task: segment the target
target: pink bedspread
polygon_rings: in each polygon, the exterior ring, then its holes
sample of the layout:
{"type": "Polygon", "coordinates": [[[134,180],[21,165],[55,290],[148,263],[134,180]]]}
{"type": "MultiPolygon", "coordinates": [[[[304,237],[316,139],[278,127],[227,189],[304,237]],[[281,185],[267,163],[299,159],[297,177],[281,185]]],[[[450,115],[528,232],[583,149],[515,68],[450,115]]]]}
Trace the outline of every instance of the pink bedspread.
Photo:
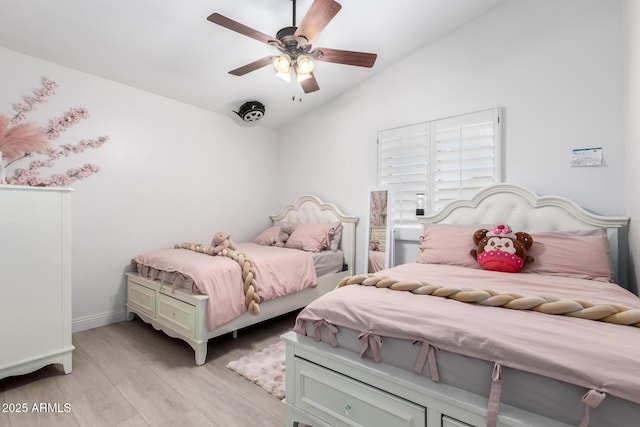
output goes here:
{"type": "MultiPolygon", "coordinates": [[[[149,252],[135,257],[133,261],[139,268],[143,266],[162,271],[181,274],[194,282],[194,293],[208,295],[207,310],[207,327],[211,331],[241,315],[246,311],[242,272],[237,262],[227,257],[208,255],[184,249],[163,249],[149,252]]],[[[249,256],[254,264],[261,302],[270,300],[300,291],[308,287],[317,285],[317,276],[311,255],[303,251],[285,248],[258,245],[251,243],[237,243],[237,250],[249,256]]]]}
{"type": "MultiPolygon", "coordinates": [[[[307,322],[326,321],[338,327],[342,326],[369,334],[412,340],[426,341],[444,350],[486,360],[614,395],[640,404],[640,328],[556,315],[476,305],[438,297],[416,295],[406,292],[356,285],[349,285],[331,292],[308,305],[298,316],[295,331],[304,335],[307,322]]],[[[614,303],[631,308],[640,308],[640,299],[617,285],[587,280],[519,273],[511,274],[443,265],[407,264],[377,273],[402,280],[423,280],[439,285],[478,289],[492,289],[502,293],[510,292],[525,295],[552,295],[565,298],[578,298],[594,303],[614,303]]],[[[384,347],[380,353],[384,361],[384,347]]]]}

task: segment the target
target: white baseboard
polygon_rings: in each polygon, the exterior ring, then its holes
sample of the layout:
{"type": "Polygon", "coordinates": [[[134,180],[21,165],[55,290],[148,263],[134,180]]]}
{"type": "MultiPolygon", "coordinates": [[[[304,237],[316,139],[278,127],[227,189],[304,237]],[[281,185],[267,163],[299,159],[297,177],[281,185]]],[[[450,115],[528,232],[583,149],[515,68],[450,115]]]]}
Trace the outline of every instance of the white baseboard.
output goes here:
{"type": "Polygon", "coordinates": [[[126,319],[126,313],[125,309],[120,311],[77,318],[72,319],[72,333],[78,332],[123,321],[126,319]]]}

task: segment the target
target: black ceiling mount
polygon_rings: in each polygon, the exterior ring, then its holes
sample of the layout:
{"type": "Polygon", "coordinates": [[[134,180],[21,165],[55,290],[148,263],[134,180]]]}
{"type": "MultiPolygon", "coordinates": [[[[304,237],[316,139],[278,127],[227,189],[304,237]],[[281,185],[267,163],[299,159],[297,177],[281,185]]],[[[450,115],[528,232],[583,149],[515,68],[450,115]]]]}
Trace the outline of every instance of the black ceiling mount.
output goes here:
{"type": "Polygon", "coordinates": [[[243,103],[238,111],[233,111],[246,122],[254,122],[260,120],[264,115],[266,110],[264,105],[258,101],[250,101],[243,103]]]}

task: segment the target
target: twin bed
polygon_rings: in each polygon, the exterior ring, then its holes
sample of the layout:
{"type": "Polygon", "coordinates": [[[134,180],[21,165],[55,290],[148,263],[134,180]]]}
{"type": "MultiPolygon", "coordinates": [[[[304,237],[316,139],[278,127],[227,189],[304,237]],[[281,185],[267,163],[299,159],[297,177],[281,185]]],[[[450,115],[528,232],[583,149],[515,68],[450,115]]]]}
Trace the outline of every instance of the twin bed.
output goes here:
{"type": "Polygon", "coordinates": [[[127,273],[127,319],[132,320],[135,315],[170,336],[184,340],[195,350],[196,365],[203,365],[206,360],[208,339],[225,334],[300,308],[336,287],[341,279],[353,274],[355,261],[355,229],[358,218],[346,215],[336,206],[311,195],[305,195],[286,205],[276,214],[271,216],[274,225],[263,232],[252,242],[237,243],[235,248],[216,253],[212,247],[204,245],[180,244],[175,248],[152,251],[136,256],[132,261],[133,272],[127,273]],[[252,282],[257,291],[258,310],[249,311],[251,297],[246,290],[252,282]],[[252,271],[248,280],[246,267],[252,271]],[[231,256],[241,255],[241,261],[231,256]],[[281,234],[284,229],[290,233],[281,234]]]}
{"type": "Polygon", "coordinates": [[[416,243],[422,235],[417,262],[343,280],[340,287],[311,302],[297,317],[295,328],[281,337],[286,343],[286,401],[290,424],[304,423],[315,426],[435,426],[452,427],[475,426],[634,426],[640,419],[640,299],[626,289],[627,268],[626,243],[627,218],[595,216],[562,197],[540,197],[523,187],[501,184],[485,188],[470,200],[457,200],[435,215],[420,218],[424,226],[414,234],[416,243]],[[468,252],[475,247],[472,237],[476,229],[506,223],[515,231],[530,232],[534,242],[529,253],[535,260],[516,273],[483,270],[468,252]],[[494,300],[504,298],[528,302],[528,308],[509,309],[494,300]],[[399,283],[402,290],[394,290],[388,283],[399,283]]]}

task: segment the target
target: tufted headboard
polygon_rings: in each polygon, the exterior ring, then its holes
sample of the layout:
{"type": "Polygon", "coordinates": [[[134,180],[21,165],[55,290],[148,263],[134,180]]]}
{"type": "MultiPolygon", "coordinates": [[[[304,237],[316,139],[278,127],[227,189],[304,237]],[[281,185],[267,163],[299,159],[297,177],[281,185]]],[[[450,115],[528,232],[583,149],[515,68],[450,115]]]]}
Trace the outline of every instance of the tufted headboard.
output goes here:
{"type": "Polygon", "coordinates": [[[488,224],[507,223],[515,230],[531,233],[581,230],[599,228],[605,228],[609,239],[611,263],[613,267],[615,281],[623,287],[628,288],[627,226],[629,219],[625,217],[613,217],[596,215],[585,210],[569,199],[556,196],[540,196],[523,187],[510,184],[496,184],[481,190],[471,200],[457,200],[452,202],[435,215],[417,217],[423,223],[462,224],[488,224]]]}
{"type": "Polygon", "coordinates": [[[342,221],[343,229],[342,236],[339,247],[344,252],[345,262],[347,263],[350,274],[354,274],[355,268],[355,246],[357,217],[344,214],[338,207],[333,204],[322,201],[319,197],[312,195],[302,195],[294,203],[283,206],[279,212],[270,216],[273,222],[280,221],[284,221],[292,223],[333,223],[338,221],[342,221]]]}

